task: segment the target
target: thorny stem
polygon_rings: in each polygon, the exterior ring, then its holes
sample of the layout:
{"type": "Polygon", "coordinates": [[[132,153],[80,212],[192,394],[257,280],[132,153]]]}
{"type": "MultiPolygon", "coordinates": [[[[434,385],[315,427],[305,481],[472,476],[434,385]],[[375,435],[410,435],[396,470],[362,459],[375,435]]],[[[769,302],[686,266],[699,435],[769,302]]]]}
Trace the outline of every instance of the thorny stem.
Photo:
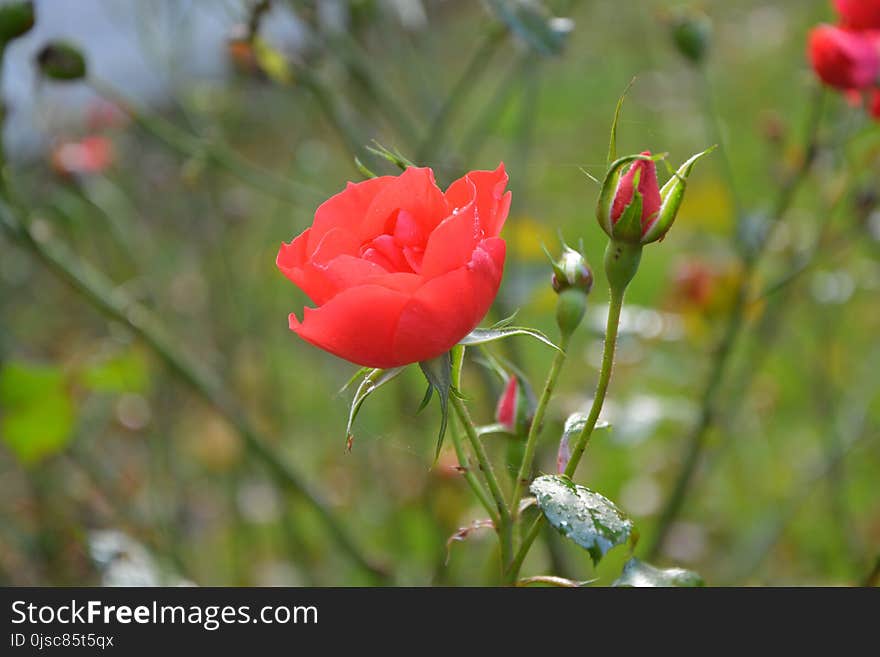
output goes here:
{"type": "MultiPolygon", "coordinates": [[[[568,478],[572,477],[588,444],[602,409],[612,373],[620,316],[623,304],[625,288],[612,287],[606,328],[602,362],[595,394],[587,420],[576,440],[572,454],[564,473],[568,478]]],[[[537,517],[525,536],[519,549],[505,572],[505,582],[511,584],[517,581],[521,567],[534,541],[543,526],[544,518],[543,514],[537,517]]]]}
{"type": "Polygon", "coordinates": [[[500,537],[502,570],[508,561],[513,550],[513,539],[512,516],[509,508],[505,500],[490,460],[478,435],[474,424],[464,403],[457,395],[453,394],[449,397],[454,409],[465,430],[466,435],[485,479],[498,511],[498,520],[496,524],[496,529],[500,537]]]}
{"type": "MultiPolygon", "coordinates": [[[[680,467],[668,498],[662,509],[656,532],[646,554],[646,558],[654,559],[661,548],[670,528],[678,517],[688,493],[705,446],[707,435],[717,416],[718,394],[725,377],[731,354],[744,324],[749,296],[758,262],[771,236],[765,234],[752,248],[747,241],[741,243],[744,270],[737,289],[734,303],[726,327],[719,344],[703,391],[698,418],[686,441],[680,467]]],[[[815,156],[824,99],[821,89],[816,92],[807,126],[804,151],[798,168],[781,188],[770,214],[771,229],[777,225],[790,208],[800,184],[805,180],[815,156]]]]}
{"type": "Polygon", "coordinates": [[[559,376],[566,360],[570,339],[570,335],[563,335],[560,344],[560,350],[556,352],[549,371],[547,379],[538,401],[533,419],[528,432],[525,449],[518,473],[515,481],[510,503],[515,519],[518,514],[517,510],[523,487],[529,483],[538,440],[547,406],[555,388],[559,376]]]}
{"type": "Polygon", "coordinates": [[[0,225],[12,237],[60,278],[69,284],[97,309],[126,326],[157,354],[173,372],[211,405],[238,430],[248,450],[262,462],[283,487],[302,496],[318,514],[342,550],[360,567],[377,581],[386,581],[388,576],[385,571],[370,560],[352,538],[318,491],[305,481],[301,474],[274,452],[267,440],[210,374],[184,352],[177,348],[173,339],[158,321],[147,309],[124,294],[99,272],[78,259],[72,252],[56,241],[51,242],[39,240],[4,201],[0,206],[0,225]]]}
{"type": "Polygon", "coordinates": [[[469,457],[462,442],[458,429],[453,423],[450,433],[453,445],[463,476],[495,525],[498,526],[499,516],[494,504],[488,493],[475,474],[469,457]]]}

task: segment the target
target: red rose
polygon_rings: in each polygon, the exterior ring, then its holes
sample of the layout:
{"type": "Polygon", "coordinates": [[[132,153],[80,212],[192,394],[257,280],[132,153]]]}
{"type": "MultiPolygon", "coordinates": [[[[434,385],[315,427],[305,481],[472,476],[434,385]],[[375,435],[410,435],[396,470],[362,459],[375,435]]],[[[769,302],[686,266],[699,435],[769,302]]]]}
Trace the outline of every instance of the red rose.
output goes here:
{"type": "Polygon", "coordinates": [[[410,168],[398,176],[387,176],[349,184],[344,191],[330,198],[317,209],[313,225],[290,243],[281,245],[276,262],[280,270],[309,296],[318,308],[305,308],[302,323],[291,313],[289,327],[305,340],[344,359],[364,366],[388,368],[431,359],[448,351],[481,322],[498,292],[502,276],[506,245],[498,236],[509,211],[510,192],[504,192],[508,177],[502,164],[494,171],[474,171],[453,183],[444,194],[436,185],[430,168],[410,168]]]}
{"type": "Polygon", "coordinates": [[[840,16],[842,25],[852,29],[880,29],[880,0],[834,0],[834,4],[840,16]]]}
{"type": "Polygon", "coordinates": [[[872,31],[868,32],[855,32],[828,25],[820,25],[811,32],[809,42],[809,54],[813,68],[821,80],[830,86],[840,89],[862,89],[876,85],[880,72],[880,33],[872,31]]]}

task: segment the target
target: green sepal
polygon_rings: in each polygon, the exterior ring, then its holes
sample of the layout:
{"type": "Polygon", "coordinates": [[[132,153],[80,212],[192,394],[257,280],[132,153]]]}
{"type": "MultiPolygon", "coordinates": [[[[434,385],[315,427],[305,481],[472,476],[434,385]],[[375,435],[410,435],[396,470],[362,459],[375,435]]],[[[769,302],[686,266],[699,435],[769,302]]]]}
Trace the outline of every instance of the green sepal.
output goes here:
{"type": "MultiPolygon", "coordinates": [[[[354,422],[365,400],[369,396],[379,388],[395,378],[403,371],[404,367],[395,367],[397,368],[383,369],[375,368],[369,369],[363,380],[356,390],[355,395],[351,403],[348,420],[346,428],[346,439],[350,436],[354,422]]],[[[356,375],[363,372],[365,368],[361,368],[356,375]]],[[[343,390],[350,384],[347,383],[343,390]]]]}
{"type": "Polygon", "coordinates": [[[401,171],[405,171],[405,169],[418,166],[404,156],[396,149],[392,150],[387,148],[378,142],[374,140],[375,146],[366,146],[366,150],[384,159],[398,167],[401,171]]]}
{"type": "Polygon", "coordinates": [[[633,78],[626,87],[618,100],[615,111],[611,128],[608,153],[606,166],[610,168],[612,164],[617,158],[617,132],[619,120],[624,102],[628,93],[635,82],[635,78],[633,78]]]}
{"type": "Polygon", "coordinates": [[[699,159],[715,150],[717,146],[713,146],[694,155],[681,165],[660,190],[662,204],[656,218],[641,237],[641,243],[645,244],[661,240],[672,226],[682,203],[686,189],[686,182],[695,164],[699,159]]]}
{"type": "Polygon", "coordinates": [[[439,455],[448,425],[448,414],[449,398],[452,388],[452,362],[451,351],[431,360],[419,362],[419,366],[431,388],[437,392],[440,403],[441,415],[441,422],[435,454],[435,460],[439,455]]]}
{"type": "Polygon", "coordinates": [[[612,239],[628,243],[640,243],[642,232],[642,226],[643,196],[638,190],[638,173],[634,181],[633,199],[618,219],[613,225],[612,234],[612,239]]]}

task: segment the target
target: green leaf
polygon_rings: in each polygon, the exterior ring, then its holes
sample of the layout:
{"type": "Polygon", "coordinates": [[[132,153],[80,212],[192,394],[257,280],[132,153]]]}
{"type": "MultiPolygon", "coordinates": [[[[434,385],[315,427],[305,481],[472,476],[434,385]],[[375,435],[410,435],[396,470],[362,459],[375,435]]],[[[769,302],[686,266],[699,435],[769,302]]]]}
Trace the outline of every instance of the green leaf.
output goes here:
{"type": "Polygon", "coordinates": [[[448,405],[450,392],[452,388],[452,354],[448,352],[429,361],[421,361],[419,365],[429,384],[438,394],[441,410],[441,424],[438,435],[438,440],[435,455],[435,460],[439,455],[448,425],[448,405]]]}
{"type": "Polygon", "coordinates": [[[81,383],[92,390],[100,392],[143,392],[149,387],[149,375],[147,358],[142,351],[133,348],[112,356],[87,368],[81,375],[81,383]]]}
{"type": "Polygon", "coordinates": [[[595,566],[611,548],[627,543],[634,547],[638,535],[631,520],[612,502],[600,494],[574,483],[566,477],[555,475],[544,475],[535,479],[529,487],[547,520],[562,534],[584,548],[590,555],[595,566]]]}
{"type": "Polygon", "coordinates": [[[537,329],[532,329],[524,327],[509,327],[499,328],[479,328],[475,329],[461,340],[458,344],[468,346],[480,345],[518,335],[526,335],[534,338],[558,351],[562,351],[547,336],[537,329]]]}
{"type": "Polygon", "coordinates": [[[611,584],[615,587],[700,587],[705,586],[704,580],[695,572],[680,568],[673,568],[661,569],[641,561],[633,556],[624,566],[621,576],[611,584]]]}
{"type": "MultiPolygon", "coordinates": [[[[376,368],[370,369],[357,389],[351,404],[346,430],[346,438],[351,435],[352,426],[365,400],[369,396],[379,388],[395,378],[403,371],[404,367],[398,367],[385,370],[376,368]]],[[[357,373],[359,374],[364,371],[362,370],[357,373]]]]}
{"type": "Polygon", "coordinates": [[[617,158],[617,132],[620,116],[625,98],[635,82],[635,78],[633,78],[624,90],[617,103],[612,124],[607,162],[608,168],[617,158]]]}
{"type": "Polygon", "coordinates": [[[574,24],[570,19],[553,17],[543,4],[537,0],[488,0],[488,6],[498,19],[507,26],[510,32],[535,51],[546,56],[560,55],[574,24]]]}
{"type": "Polygon", "coordinates": [[[63,373],[56,367],[13,362],[6,365],[0,372],[0,437],[20,461],[27,465],[33,464],[63,449],[70,440],[74,422],[74,406],[65,385],[63,373]]]}

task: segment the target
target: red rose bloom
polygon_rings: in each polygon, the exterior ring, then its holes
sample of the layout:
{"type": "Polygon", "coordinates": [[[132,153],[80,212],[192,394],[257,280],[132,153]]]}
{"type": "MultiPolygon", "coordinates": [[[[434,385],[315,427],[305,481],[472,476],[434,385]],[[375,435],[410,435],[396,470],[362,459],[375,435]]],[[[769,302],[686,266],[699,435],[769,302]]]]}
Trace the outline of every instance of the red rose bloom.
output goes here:
{"type": "Polygon", "coordinates": [[[855,32],[828,25],[820,25],[811,32],[809,42],[809,54],[813,68],[822,81],[831,86],[842,90],[867,88],[876,84],[880,75],[880,32],[855,32]]]}
{"type": "Polygon", "coordinates": [[[481,322],[497,293],[502,277],[506,244],[499,236],[509,210],[510,192],[504,192],[508,178],[502,163],[495,171],[474,171],[453,183],[444,194],[436,185],[430,168],[410,168],[398,176],[387,176],[349,184],[344,191],[330,198],[317,209],[313,225],[279,250],[276,263],[280,270],[312,299],[317,308],[305,308],[302,323],[292,313],[289,318],[290,328],[305,340],[348,361],[369,367],[388,368],[431,359],[448,351],[481,322]]]}
{"type": "Polygon", "coordinates": [[[840,16],[841,24],[846,27],[859,30],[870,29],[880,29],[880,0],[834,0],[834,4],[840,16]]]}

